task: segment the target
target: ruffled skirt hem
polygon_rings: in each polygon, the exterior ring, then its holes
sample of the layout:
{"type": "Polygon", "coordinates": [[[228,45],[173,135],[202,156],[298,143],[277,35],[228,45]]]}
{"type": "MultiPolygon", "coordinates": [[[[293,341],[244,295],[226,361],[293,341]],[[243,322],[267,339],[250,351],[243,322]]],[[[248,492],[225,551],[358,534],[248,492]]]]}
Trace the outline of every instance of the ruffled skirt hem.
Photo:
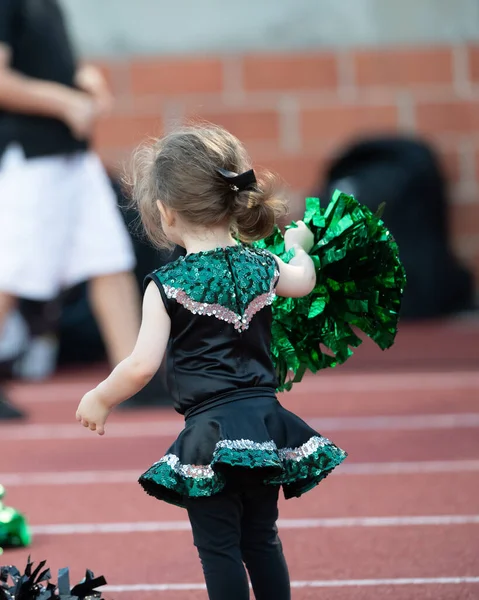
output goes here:
{"type": "Polygon", "coordinates": [[[320,435],[314,435],[298,448],[277,448],[275,441],[255,442],[248,440],[221,440],[216,443],[211,462],[205,465],[183,464],[176,453],[170,452],[157,462],[140,477],[139,482],[147,493],[156,498],[181,507],[185,507],[185,498],[203,497],[217,494],[225,488],[229,480],[233,480],[241,473],[244,477],[245,472],[252,475],[251,480],[257,484],[282,486],[285,498],[298,497],[313,488],[347,457],[347,453],[339,448],[326,438],[320,435]]]}

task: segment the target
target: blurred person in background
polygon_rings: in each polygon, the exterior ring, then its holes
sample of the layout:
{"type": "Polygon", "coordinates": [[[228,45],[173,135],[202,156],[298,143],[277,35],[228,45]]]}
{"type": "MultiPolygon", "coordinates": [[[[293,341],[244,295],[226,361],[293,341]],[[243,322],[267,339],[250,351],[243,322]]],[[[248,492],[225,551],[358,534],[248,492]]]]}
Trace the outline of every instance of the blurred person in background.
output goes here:
{"type": "MultiPolygon", "coordinates": [[[[138,289],[132,271],[135,261],[129,236],[118,209],[114,192],[98,157],[89,148],[89,140],[96,120],[110,110],[113,100],[101,74],[94,66],[77,66],[61,10],[56,0],[0,0],[0,330],[19,298],[41,301],[54,299],[62,289],[88,279],[92,308],[106,344],[109,360],[114,366],[132,351],[139,328],[139,304],[138,289]]],[[[23,417],[22,411],[10,404],[0,390],[0,420],[23,417]]]]}

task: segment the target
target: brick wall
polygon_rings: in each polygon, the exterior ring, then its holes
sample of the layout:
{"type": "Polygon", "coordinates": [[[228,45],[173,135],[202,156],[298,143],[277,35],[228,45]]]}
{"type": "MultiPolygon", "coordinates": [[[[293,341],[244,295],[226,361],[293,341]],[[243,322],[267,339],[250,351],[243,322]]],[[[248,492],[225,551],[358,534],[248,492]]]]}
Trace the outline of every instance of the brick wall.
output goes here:
{"type": "Polygon", "coordinates": [[[224,125],[245,142],[256,164],[277,171],[290,187],[294,202],[311,191],[333,154],[356,135],[400,131],[417,133],[434,144],[441,158],[450,183],[452,207],[451,226],[456,251],[473,267],[479,284],[479,46],[396,48],[352,51],[246,55],[242,56],[159,58],[100,63],[106,74],[117,97],[116,113],[98,124],[96,143],[103,158],[110,166],[127,157],[130,150],[146,136],[159,135],[173,124],[194,118],[204,119],[224,125]]]}

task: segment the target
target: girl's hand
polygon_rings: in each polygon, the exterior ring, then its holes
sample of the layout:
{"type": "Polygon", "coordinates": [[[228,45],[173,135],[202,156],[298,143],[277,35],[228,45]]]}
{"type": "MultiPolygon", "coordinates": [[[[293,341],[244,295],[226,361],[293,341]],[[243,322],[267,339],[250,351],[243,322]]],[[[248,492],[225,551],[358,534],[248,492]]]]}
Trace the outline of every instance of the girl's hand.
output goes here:
{"type": "Polygon", "coordinates": [[[100,395],[97,389],[94,389],[86,394],[82,399],[77,409],[76,418],[84,427],[88,427],[92,431],[96,431],[99,435],[103,435],[105,431],[104,426],[111,409],[100,395]]]}
{"type": "Polygon", "coordinates": [[[137,342],[132,354],[117,365],[109,377],[84,396],[79,405],[76,414],[76,418],[82,425],[103,436],[105,423],[110,412],[117,405],[138,393],[156,374],[161,364],[168,343],[171,325],[170,319],[156,284],[152,281],[148,286],[145,293],[143,304],[143,319],[137,342]]]}
{"type": "Polygon", "coordinates": [[[285,243],[285,249],[288,250],[295,246],[299,246],[307,253],[310,251],[314,244],[314,236],[310,229],[305,225],[303,221],[297,221],[297,228],[292,228],[287,230],[284,237],[285,243]]]}
{"type": "Polygon", "coordinates": [[[295,254],[287,264],[278,258],[276,258],[279,267],[280,275],[276,288],[276,294],[279,296],[293,298],[302,297],[308,295],[314,288],[316,284],[316,271],[314,263],[308,253],[314,245],[314,235],[303,221],[297,221],[297,228],[292,228],[287,230],[284,237],[286,252],[294,247],[295,254]]]}

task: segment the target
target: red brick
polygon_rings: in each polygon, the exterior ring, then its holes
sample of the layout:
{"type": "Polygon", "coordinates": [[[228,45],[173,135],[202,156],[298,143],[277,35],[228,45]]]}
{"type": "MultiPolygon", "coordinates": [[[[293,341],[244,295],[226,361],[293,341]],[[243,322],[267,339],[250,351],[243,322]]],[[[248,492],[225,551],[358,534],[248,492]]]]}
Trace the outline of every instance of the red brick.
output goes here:
{"type": "Polygon", "coordinates": [[[411,86],[435,84],[452,84],[453,78],[453,63],[452,50],[448,48],[426,48],[420,49],[407,48],[403,49],[386,49],[367,51],[360,51],[354,54],[356,79],[358,86],[411,86]]]}
{"type": "Polygon", "coordinates": [[[267,110],[258,110],[252,111],[238,110],[213,113],[196,111],[188,116],[188,122],[207,122],[222,126],[235,135],[242,141],[246,143],[249,141],[272,141],[277,142],[279,138],[279,116],[275,111],[267,110]]]}
{"type": "Polygon", "coordinates": [[[257,167],[271,171],[279,176],[291,190],[305,194],[313,194],[318,186],[318,181],[322,172],[324,161],[320,156],[316,157],[297,156],[291,157],[284,156],[279,158],[271,159],[263,159],[259,158],[253,161],[257,167]]]}
{"type": "Polygon", "coordinates": [[[123,75],[126,75],[126,63],[116,61],[100,60],[96,60],[92,61],[86,61],[86,64],[91,64],[100,70],[105,79],[110,91],[116,96],[117,96],[124,92],[127,86],[127,81],[122,80],[123,75]]]}
{"type": "Polygon", "coordinates": [[[459,133],[466,133],[479,130],[479,109],[475,104],[465,101],[454,100],[449,102],[425,103],[418,103],[416,107],[416,121],[418,130],[423,133],[430,134],[459,133]]]}
{"type": "Polygon", "coordinates": [[[441,166],[448,181],[452,183],[458,183],[461,178],[461,158],[457,149],[448,148],[446,149],[436,148],[441,166]]]}
{"type": "Polygon", "coordinates": [[[454,239],[453,249],[455,249],[457,255],[464,266],[472,272],[476,283],[476,291],[479,292],[479,236],[466,236],[468,239],[463,242],[460,236],[454,239]]]}
{"type": "Polygon", "coordinates": [[[451,206],[450,215],[450,221],[451,231],[454,238],[458,239],[462,236],[479,235],[479,202],[467,204],[458,204],[451,206]]]}
{"type": "Polygon", "coordinates": [[[398,115],[396,106],[351,106],[338,105],[331,107],[303,110],[301,117],[301,130],[304,141],[316,141],[320,143],[322,139],[334,139],[350,137],[360,134],[369,134],[387,131],[396,130],[398,125],[398,115]]]}
{"type": "Polygon", "coordinates": [[[164,58],[160,59],[147,59],[132,61],[130,65],[131,83],[132,94],[156,94],[168,96],[195,93],[216,93],[221,91],[223,87],[223,78],[222,63],[220,59],[210,58],[193,58],[189,59],[173,58],[169,59],[164,58]]]}
{"type": "Polygon", "coordinates": [[[475,153],[475,178],[479,183],[479,149],[477,149],[475,153]]]}
{"type": "Polygon", "coordinates": [[[336,57],[331,53],[320,54],[254,55],[243,58],[243,81],[244,87],[247,91],[318,90],[336,88],[338,83],[338,70],[336,57]]]}
{"type": "Polygon", "coordinates": [[[479,45],[472,45],[468,47],[468,54],[469,74],[471,81],[475,82],[479,82],[479,45]]]}
{"type": "Polygon", "coordinates": [[[110,148],[130,148],[138,144],[143,140],[152,136],[158,136],[162,133],[160,117],[152,116],[142,117],[116,114],[101,120],[98,124],[95,137],[95,142],[98,147],[103,149],[110,148]]]}
{"type": "Polygon", "coordinates": [[[131,149],[123,148],[125,149],[113,148],[97,148],[98,153],[106,169],[112,177],[121,177],[123,173],[125,165],[129,158],[131,153],[131,149]]]}

